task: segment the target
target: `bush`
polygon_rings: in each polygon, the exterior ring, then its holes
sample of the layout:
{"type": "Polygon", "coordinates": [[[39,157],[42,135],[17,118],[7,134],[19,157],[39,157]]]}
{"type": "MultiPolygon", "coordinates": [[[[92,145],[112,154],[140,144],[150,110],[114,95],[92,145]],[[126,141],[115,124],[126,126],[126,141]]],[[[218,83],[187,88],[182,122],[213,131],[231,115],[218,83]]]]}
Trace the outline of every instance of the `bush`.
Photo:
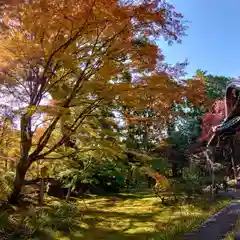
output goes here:
{"type": "Polygon", "coordinates": [[[183,173],[183,178],[176,180],[175,181],[174,185],[176,191],[185,193],[188,196],[190,196],[194,194],[198,194],[202,193],[202,179],[198,170],[199,169],[192,169],[186,168],[183,173]]]}
{"type": "Polygon", "coordinates": [[[13,183],[15,176],[15,172],[7,171],[9,172],[3,173],[0,175],[0,188],[1,190],[0,195],[0,199],[2,200],[6,200],[7,198],[7,196],[12,189],[13,183]]]}

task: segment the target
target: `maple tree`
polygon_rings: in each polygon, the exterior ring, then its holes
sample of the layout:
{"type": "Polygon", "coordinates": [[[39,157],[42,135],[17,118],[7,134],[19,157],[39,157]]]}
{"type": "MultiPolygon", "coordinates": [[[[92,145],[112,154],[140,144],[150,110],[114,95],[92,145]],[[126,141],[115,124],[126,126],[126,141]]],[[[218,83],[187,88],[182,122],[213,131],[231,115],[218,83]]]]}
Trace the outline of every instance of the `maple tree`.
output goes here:
{"type": "Polygon", "coordinates": [[[8,200],[14,204],[18,201],[25,176],[28,169],[36,161],[47,158],[64,144],[70,141],[73,134],[81,126],[88,123],[89,118],[93,118],[99,109],[116,104],[126,105],[134,109],[144,109],[151,101],[153,111],[163,114],[161,120],[170,113],[172,102],[181,98],[181,88],[162,68],[163,57],[155,42],[156,39],[163,37],[170,42],[179,40],[185,29],[182,15],[176,12],[173,6],[165,1],[155,0],[144,0],[137,3],[133,1],[101,0],[68,1],[58,0],[51,1],[37,0],[17,5],[6,10],[7,18],[4,23],[9,27],[4,30],[0,40],[1,44],[1,92],[15,100],[13,112],[19,116],[21,129],[20,158],[17,167],[13,191],[8,200]],[[33,145],[33,138],[44,115],[49,117],[44,122],[46,127],[37,142],[33,145]],[[130,83],[117,81],[126,70],[135,76],[130,83]],[[140,45],[138,40],[144,38],[148,40],[140,45]],[[54,99],[50,104],[49,99],[54,99]],[[57,132],[58,138],[54,137],[57,132]]]}
{"type": "Polygon", "coordinates": [[[215,126],[219,125],[221,122],[225,117],[225,105],[224,100],[217,100],[213,103],[212,107],[212,111],[204,114],[201,119],[202,133],[201,138],[200,136],[199,140],[203,140],[207,139],[211,136],[212,132],[211,129],[215,126]]]}
{"type": "Polygon", "coordinates": [[[5,116],[6,117],[1,118],[0,127],[0,164],[2,164],[2,168],[3,172],[7,172],[9,170],[13,170],[14,168],[13,166],[15,165],[19,157],[19,150],[18,146],[19,142],[19,132],[13,129],[11,119],[5,116]]]}

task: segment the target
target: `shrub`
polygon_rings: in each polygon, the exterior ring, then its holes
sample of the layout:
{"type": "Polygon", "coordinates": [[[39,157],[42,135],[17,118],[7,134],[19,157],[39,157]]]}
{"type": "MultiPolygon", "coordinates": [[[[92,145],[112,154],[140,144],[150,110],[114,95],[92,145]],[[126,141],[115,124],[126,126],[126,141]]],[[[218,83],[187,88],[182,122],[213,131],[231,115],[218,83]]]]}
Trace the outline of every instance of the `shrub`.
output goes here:
{"type": "Polygon", "coordinates": [[[0,190],[1,188],[0,195],[0,199],[4,200],[8,197],[7,196],[12,189],[14,179],[15,175],[15,172],[7,171],[9,172],[3,173],[0,175],[0,190]]]}
{"type": "Polygon", "coordinates": [[[194,194],[198,194],[202,192],[202,177],[201,177],[199,172],[198,169],[194,168],[196,169],[185,168],[187,169],[184,169],[183,176],[181,179],[175,180],[175,183],[174,183],[176,191],[185,193],[188,196],[190,196],[194,194]]]}

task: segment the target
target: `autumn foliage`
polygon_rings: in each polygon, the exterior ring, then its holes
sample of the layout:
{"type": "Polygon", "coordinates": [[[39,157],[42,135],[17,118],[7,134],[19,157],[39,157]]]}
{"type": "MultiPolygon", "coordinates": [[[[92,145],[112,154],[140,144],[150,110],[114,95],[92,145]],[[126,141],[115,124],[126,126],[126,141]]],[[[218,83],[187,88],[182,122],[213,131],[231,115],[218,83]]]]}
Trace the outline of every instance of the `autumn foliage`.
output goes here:
{"type": "MultiPolygon", "coordinates": [[[[18,125],[15,130],[18,134],[17,143],[19,147],[16,172],[13,191],[9,197],[10,203],[16,203],[20,197],[21,190],[27,173],[34,167],[39,168],[42,162],[52,163],[61,159],[67,160],[77,158],[81,159],[81,166],[75,171],[83,171],[77,176],[84,175],[83,161],[90,159],[91,164],[96,164],[95,159],[109,159],[126,160],[126,153],[133,149],[148,155],[160,141],[162,136],[174,128],[172,123],[188,114],[186,109],[198,109],[204,113],[214,102],[206,97],[206,78],[199,71],[193,79],[181,80],[186,63],[181,63],[171,66],[165,62],[164,53],[159,46],[158,41],[176,42],[180,43],[186,29],[183,15],[177,12],[174,6],[165,0],[56,0],[33,0],[31,1],[5,1],[0,10],[2,21],[0,25],[0,96],[10,101],[0,105],[5,110],[0,113],[11,117],[18,125]],[[119,120],[124,124],[120,127],[119,120]]],[[[217,125],[224,117],[224,108],[220,100],[213,105],[213,109],[202,117],[202,139],[206,138],[211,127],[217,125]]],[[[169,186],[169,180],[149,166],[149,158],[138,162],[148,175],[156,180],[157,185],[169,186]]],[[[179,157],[178,149],[172,148],[170,154],[179,157]]],[[[170,156],[169,152],[161,157],[166,158],[170,156]]],[[[191,112],[184,120],[190,119],[191,112]]],[[[182,135],[176,141],[181,141],[182,135]]]]}
{"type": "Polygon", "coordinates": [[[201,134],[200,140],[204,140],[210,137],[208,135],[212,133],[212,128],[220,124],[223,119],[224,121],[225,115],[225,104],[223,100],[219,100],[215,101],[212,107],[211,111],[204,114],[201,119],[202,135],[201,134]]]}
{"type": "Polygon", "coordinates": [[[41,159],[46,159],[60,150],[70,142],[72,137],[84,136],[85,141],[78,141],[81,150],[85,148],[86,137],[93,137],[90,133],[96,131],[96,127],[92,127],[99,114],[104,111],[116,108],[127,118],[131,117],[134,112],[150,109],[154,116],[152,120],[163,122],[167,122],[174,103],[180,102],[187,92],[188,85],[178,82],[167,68],[161,51],[155,41],[163,38],[168,42],[180,41],[185,29],[183,16],[175,11],[174,6],[163,0],[122,1],[118,0],[55,0],[51,1],[43,0],[32,0],[3,8],[4,23],[1,27],[0,45],[1,93],[7,97],[11,96],[14,107],[12,111],[15,115],[17,107],[17,117],[20,122],[21,139],[20,143],[21,153],[12,195],[10,199],[14,201],[18,198],[25,175],[32,163],[41,159]],[[44,129],[39,122],[44,121],[44,129]],[[128,80],[123,76],[129,74],[128,80]],[[120,108],[115,106],[125,106],[120,108]]]}

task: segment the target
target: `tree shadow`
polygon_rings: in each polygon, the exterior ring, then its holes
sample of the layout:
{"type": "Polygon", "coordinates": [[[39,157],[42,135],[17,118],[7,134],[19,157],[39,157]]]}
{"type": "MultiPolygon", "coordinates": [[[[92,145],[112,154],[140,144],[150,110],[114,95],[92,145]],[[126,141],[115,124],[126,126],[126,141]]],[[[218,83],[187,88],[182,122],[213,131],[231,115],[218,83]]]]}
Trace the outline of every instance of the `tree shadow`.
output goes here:
{"type": "Polygon", "coordinates": [[[202,219],[201,217],[195,217],[194,220],[190,217],[183,216],[185,217],[180,217],[176,219],[165,224],[161,223],[162,222],[155,223],[155,227],[154,231],[140,231],[133,233],[129,233],[128,231],[134,228],[134,220],[129,221],[129,226],[124,229],[120,231],[107,229],[96,226],[96,221],[88,221],[89,226],[88,231],[82,232],[81,236],[77,236],[73,233],[70,234],[70,239],[80,240],[85,239],[115,239],[120,240],[124,239],[135,240],[143,240],[152,239],[156,240],[159,239],[178,240],[182,240],[187,231],[191,231],[201,223],[202,219]],[[181,227],[181,222],[190,222],[187,226],[185,225],[181,227]],[[175,225],[178,224],[179,226],[177,229],[172,226],[175,225]]]}
{"type": "Polygon", "coordinates": [[[0,217],[0,239],[8,239],[12,240],[21,239],[37,239],[41,240],[43,239],[50,240],[59,239],[64,236],[68,237],[67,239],[77,240],[90,239],[88,240],[101,239],[120,239],[137,239],[141,240],[152,239],[181,239],[186,229],[178,228],[177,232],[172,228],[172,224],[178,224],[181,222],[191,220],[191,225],[188,225],[189,229],[197,224],[200,220],[195,218],[193,222],[191,218],[186,217],[182,217],[174,220],[174,222],[170,222],[166,224],[159,222],[154,223],[156,229],[152,232],[145,232],[145,231],[134,233],[128,233],[129,229],[134,229],[136,222],[142,222],[143,224],[147,221],[154,221],[154,215],[159,213],[140,214],[136,215],[124,213],[112,212],[110,215],[104,211],[93,211],[87,212],[87,217],[78,219],[82,214],[86,214],[86,212],[79,212],[69,219],[66,213],[73,212],[64,206],[65,209],[60,213],[58,208],[50,208],[45,212],[43,216],[32,219],[32,221],[28,218],[28,223],[24,222],[23,224],[13,220],[8,213],[2,214],[0,217]],[[111,229],[98,226],[98,224],[102,218],[109,218],[110,216],[118,218],[120,220],[124,220],[125,217],[130,220],[128,224],[124,229],[118,230],[111,229]],[[80,227],[79,225],[80,221],[86,225],[86,227],[80,227]],[[65,216],[65,220],[62,219],[63,215],[65,216]],[[44,221],[42,221],[44,217],[44,221]]]}
{"type": "Polygon", "coordinates": [[[182,239],[184,233],[190,231],[195,227],[203,220],[203,216],[195,217],[197,216],[192,217],[184,216],[178,217],[166,223],[156,220],[155,217],[160,215],[163,210],[162,208],[157,211],[146,213],[129,213],[113,211],[110,212],[102,210],[82,210],[77,212],[70,210],[64,206],[60,206],[66,208],[65,210],[61,209],[62,213],[60,214],[56,208],[49,208],[47,212],[48,219],[47,223],[45,220],[45,226],[52,227],[53,230],[58,231],[64,236],[64,235],[69,237],[69,239],[141,239],[177,239],[176,235],[180,237],[178,239],[182,239]],[[119,230],[111,228],[112,220],[115,220],[115,223],[127,221],[127,224],[119,230]],[[150,222],[153,226],[153,229],[144,231],[140,231],[134,232],[136,228],[140,228],[144,229],[150,222]],[[70,212],[71,219],[63,221],[63,217],[67,218],[70,212]],[[86,226],[80,228],[80,224],[86,226]],[[103,226],[100,222],[104,222],[103,226]]]}
{"type": "MultiPolygon", "coordinates": [[[[104,199],[101,204],[97,204],[98,199],[91,201],[91,205],[88,209],[83,206],[79,206],[79,202],[53,201],[42,209],[38,207],[33,215],[19,213],[13,210],[9,211],[7,209],[0,211],[0,239],[59,239],[62,237],[68,237],[65,239],[87,239],[91,240],[100,239],[161,239],[183,239],[183,235],[199,225],[206,217],[206,215],[192,216],[180,215],[166,221],[160,217],[167,213],[161,213],[167,210],[168,217],[173,215],[179,206],[168,206],[170,207],[159,206],[155,207],[152,201],[149,210],[144,205],[144,200],[139,200],[136,209],[131,209],[134,202],[134,198],[126,198],[129,210],[125,212],[124,200],[120,198],[120,205],[109,207],[103,204],[109,199],[104,199]]],[[[199,207],[203,206],[199,202],[199,207]]],[[[209,207],[206,211],[212,206],[209,207]]]]}

